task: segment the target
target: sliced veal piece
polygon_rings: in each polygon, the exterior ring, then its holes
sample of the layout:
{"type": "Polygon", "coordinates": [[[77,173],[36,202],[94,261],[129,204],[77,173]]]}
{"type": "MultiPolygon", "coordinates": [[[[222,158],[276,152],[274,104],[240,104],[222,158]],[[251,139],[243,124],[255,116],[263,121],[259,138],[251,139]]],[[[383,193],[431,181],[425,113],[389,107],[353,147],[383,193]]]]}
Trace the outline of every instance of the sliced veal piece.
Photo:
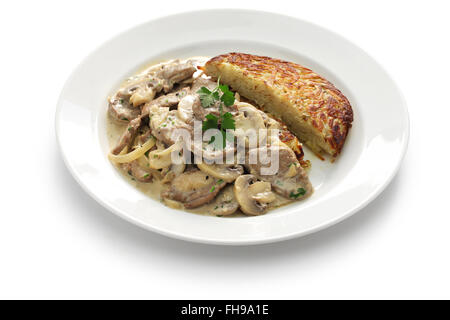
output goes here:
{"type": "MultiPolygon", "coordinates": [[[[149,102],[153,100],[156,94],[162,92],[167,93],[172,90],[174,85],[191,77],[197,69],[190,60],[184,61],[174,60],[160,65],[156,68],[151,69],[146,73],[137,75],[129,78],[124,84],[113,96],[109,98],[109,113],[115,119],[121,122],[128,122],[138,117],[141,113],[139,106],[149,102]]],[[[169,105],[176,97],[176,93],[172,96],[170,96],[158,102],[163,104],[166,99],[169,105]]],[[[187,93],[181,91],[177,94],[187,93]]]]}
{"type": "Polygon", "coordinates": [[[297,137],[317,153],[323,151],[335,157],[341,152],[353,119],[353,111],[347,98],[331,83],[309,69],[297,64],[277,59],[240,53],[230,53],[214,57],[209,60],[203,68],[206,74],[215,78],[220,77],[220,82],[226,84],[243,96],[254,101],[265,111],[282,120],[297,137]]]}
{"type": "Polygon", "coordinates": [[[221,189],[226,186],[226,183],[222,180],[217,179],[199,170],[195,169],[196,170],[187,171],[174,178],[168,190],[164,191],[161,195],[163,199],[169,199],[183,203],[185,207],[189,209],[198,207],[212,201],[221,189]]]}
{"type": "Polygon", "coordinates": [[[272,145],[272,146],[254,149],[250,150],[248,154],[249,159],[254,158],[259,160],[255,163],[250,163],[248,159],[246,166],[250,173],[261,180],[269,182],[276,193],[290,200],[303,200],[310,196],[313,192],[313,188],[311,183],[308,178],[306,170],[302,168],[296,157],[294,152],[286,146],[278,145],[272,145]],[[272,158],[276,161],[272,163],[272,158]],[[271,168],[274,170],[269,170],[271,168]]]}

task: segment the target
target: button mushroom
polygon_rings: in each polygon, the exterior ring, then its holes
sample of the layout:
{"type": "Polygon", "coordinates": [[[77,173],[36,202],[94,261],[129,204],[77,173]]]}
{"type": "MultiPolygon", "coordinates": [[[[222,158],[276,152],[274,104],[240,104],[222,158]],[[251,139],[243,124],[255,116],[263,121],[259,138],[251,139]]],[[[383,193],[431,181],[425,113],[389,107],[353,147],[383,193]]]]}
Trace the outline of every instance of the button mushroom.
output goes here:
{"type": "Polygon", "coordinates": [[[260,131],[260,129],[265,129],[265,123],[260,111],[251,105],[247,103],[241,102],[237,102],[238,112],[236,116],[234,117],[236,130],[234,135],[239,139],[244,139],[247,147],[257,147],[253,145],[249,146],[249,133],[255,133],[255,138],[260,139],[254,142],[261,141],[266,137],[265,131],[260,131]],[[262,134],[265,136],[260,136],[262,134]]]}
{"type": "Polygon", "coordinates": [[[216,178],[221,179],[227,183],[231,183],[239,177],[244,171],[242,165],[226,164],[207,164],[204,162],[200,163],[197,163],[198,168],[208,174],[216,178]]]}
{"type": "Polygon", "coordinates": [[[213,203],[210,204],[211,208],[210,214],[211,213],[217,216],[223,216],[230,215],[237,211],[239,205],[234,194],[233,185],[228,185],[221,191],[215,199],[213,203]]]}
{"type": "Polygon", "coordinates": [[[241,209],[245,214],[250,215],[260,215],[265,213],[268,207],[268,204],[275,200],[275,195],[271,191],[271,183],[262,181],[257,181],[257,178],[253,175],[242,175],[237,178],[234,185],[234,190],[235,196],[239,204],[241,209]]]}

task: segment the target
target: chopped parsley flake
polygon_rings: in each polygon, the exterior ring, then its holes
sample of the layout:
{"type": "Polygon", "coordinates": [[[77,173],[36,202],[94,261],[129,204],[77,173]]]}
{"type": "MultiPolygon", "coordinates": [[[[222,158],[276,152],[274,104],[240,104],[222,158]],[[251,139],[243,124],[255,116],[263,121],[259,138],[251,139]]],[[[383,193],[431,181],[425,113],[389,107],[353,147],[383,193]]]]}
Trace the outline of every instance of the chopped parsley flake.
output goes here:
{"type": "Polygon", "coordinates": [[[225,181],[221,179],[220,178],[210,190],[209,192],[214,192],[216,184],[217,185],[219,185],[225,181]]]}
{"type": "Polygon", "coordinates": [[[297,191],[297,193],[294,193],[292,190],[289,196],[291,198],[297,199],[297,198],[306,194],[306,190],[303,188],[298,188],[297,191]]]}

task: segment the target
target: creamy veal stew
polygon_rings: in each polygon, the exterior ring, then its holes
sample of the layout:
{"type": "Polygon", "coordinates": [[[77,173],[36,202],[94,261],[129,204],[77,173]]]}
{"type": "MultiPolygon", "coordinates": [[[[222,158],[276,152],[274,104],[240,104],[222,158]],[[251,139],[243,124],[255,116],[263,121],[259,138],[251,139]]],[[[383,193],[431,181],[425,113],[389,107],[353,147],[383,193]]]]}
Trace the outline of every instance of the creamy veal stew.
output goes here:
{"type": "Polygon", "coordinates": [[[297,138],[278,120],[265,113],[230,88],[221,84],[219,79],[213,79],[204,74],[201,67],[209,58],[194,57],[188,59],[167,61],[150,66],[124,81],[120,88],[108,98],[108,134],[110,145],[109,159],[133,185],[150,197],[170,207],[186,211],[217,216],[260,215],[276,207],[307,198],[313,191],[306,172],[308,161],[304,161],[302,148],[297,138]],[[271,175],[263,170],[272,164],[258,156],[263,150],[269,158],[273,154],[277,155],[278,170],[271,175]],[[176,139],[175,132],[184,132],[188,139],[199,133],[204,135],[199,145],[187,140],[176,139]],[[250,138],[242,135],[250,129],[256,129],[257,141],[255,146],[250,138]],[[244,141],[245,150],[242,157],[238,160],[237,141],[244,141]],[[217,134],[210,138],[204,138],[209,128],[217,134]],[[216,159],[225,159],[225,155],[232,159],[224,165],[216,159]],[[174,161],[175,154],[185,161],[174,161]],[[226,132],[232,132],[230,139],[226,132]],[[206,161],[196,162],[198,158],[206,161]]]}

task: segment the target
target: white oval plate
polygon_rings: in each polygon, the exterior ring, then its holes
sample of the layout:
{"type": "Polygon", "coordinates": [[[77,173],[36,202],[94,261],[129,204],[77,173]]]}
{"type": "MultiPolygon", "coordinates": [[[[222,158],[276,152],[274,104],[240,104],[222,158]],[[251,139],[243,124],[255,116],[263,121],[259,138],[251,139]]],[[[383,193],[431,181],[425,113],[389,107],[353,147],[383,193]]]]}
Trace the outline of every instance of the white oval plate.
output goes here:
{"type": "Polygon", "coordinates": [[[389,183],[396,173],[406,150],[409,133],[409,123],[407,109],[401,94],[387,73],[361,49],[334,33],[312,24],[290,17],[264,12],[237,10],[210,10],[174,15],[145,23],[117,36],[100,47],[83,61],[68,80],[59,99],[56,116],[56,131],[64,161],[74,177],[87,193],[104,206],[121,217],[144,228],[175,238],[204,243],[235,245],[267,243],[298,237],[331,226],[358,211],[375,198],[389,183]],[[107,159],[108,145],[105,127],[106,123],[107,97],[124,79],[149,62],[194,56],[211,56],[232,51],[264,55],[296,62],[313,69],[336,85],[349,99],[354,110],[354,122],[342,154],[335,163],[320,161],[307,151],[306,158],[312,160],[311,180],[315,188],[313,196],[305,201],[286,206],[257,217],[221,218],[194,214],[171,209],[143,194],[121,176],[107,159]]]}

